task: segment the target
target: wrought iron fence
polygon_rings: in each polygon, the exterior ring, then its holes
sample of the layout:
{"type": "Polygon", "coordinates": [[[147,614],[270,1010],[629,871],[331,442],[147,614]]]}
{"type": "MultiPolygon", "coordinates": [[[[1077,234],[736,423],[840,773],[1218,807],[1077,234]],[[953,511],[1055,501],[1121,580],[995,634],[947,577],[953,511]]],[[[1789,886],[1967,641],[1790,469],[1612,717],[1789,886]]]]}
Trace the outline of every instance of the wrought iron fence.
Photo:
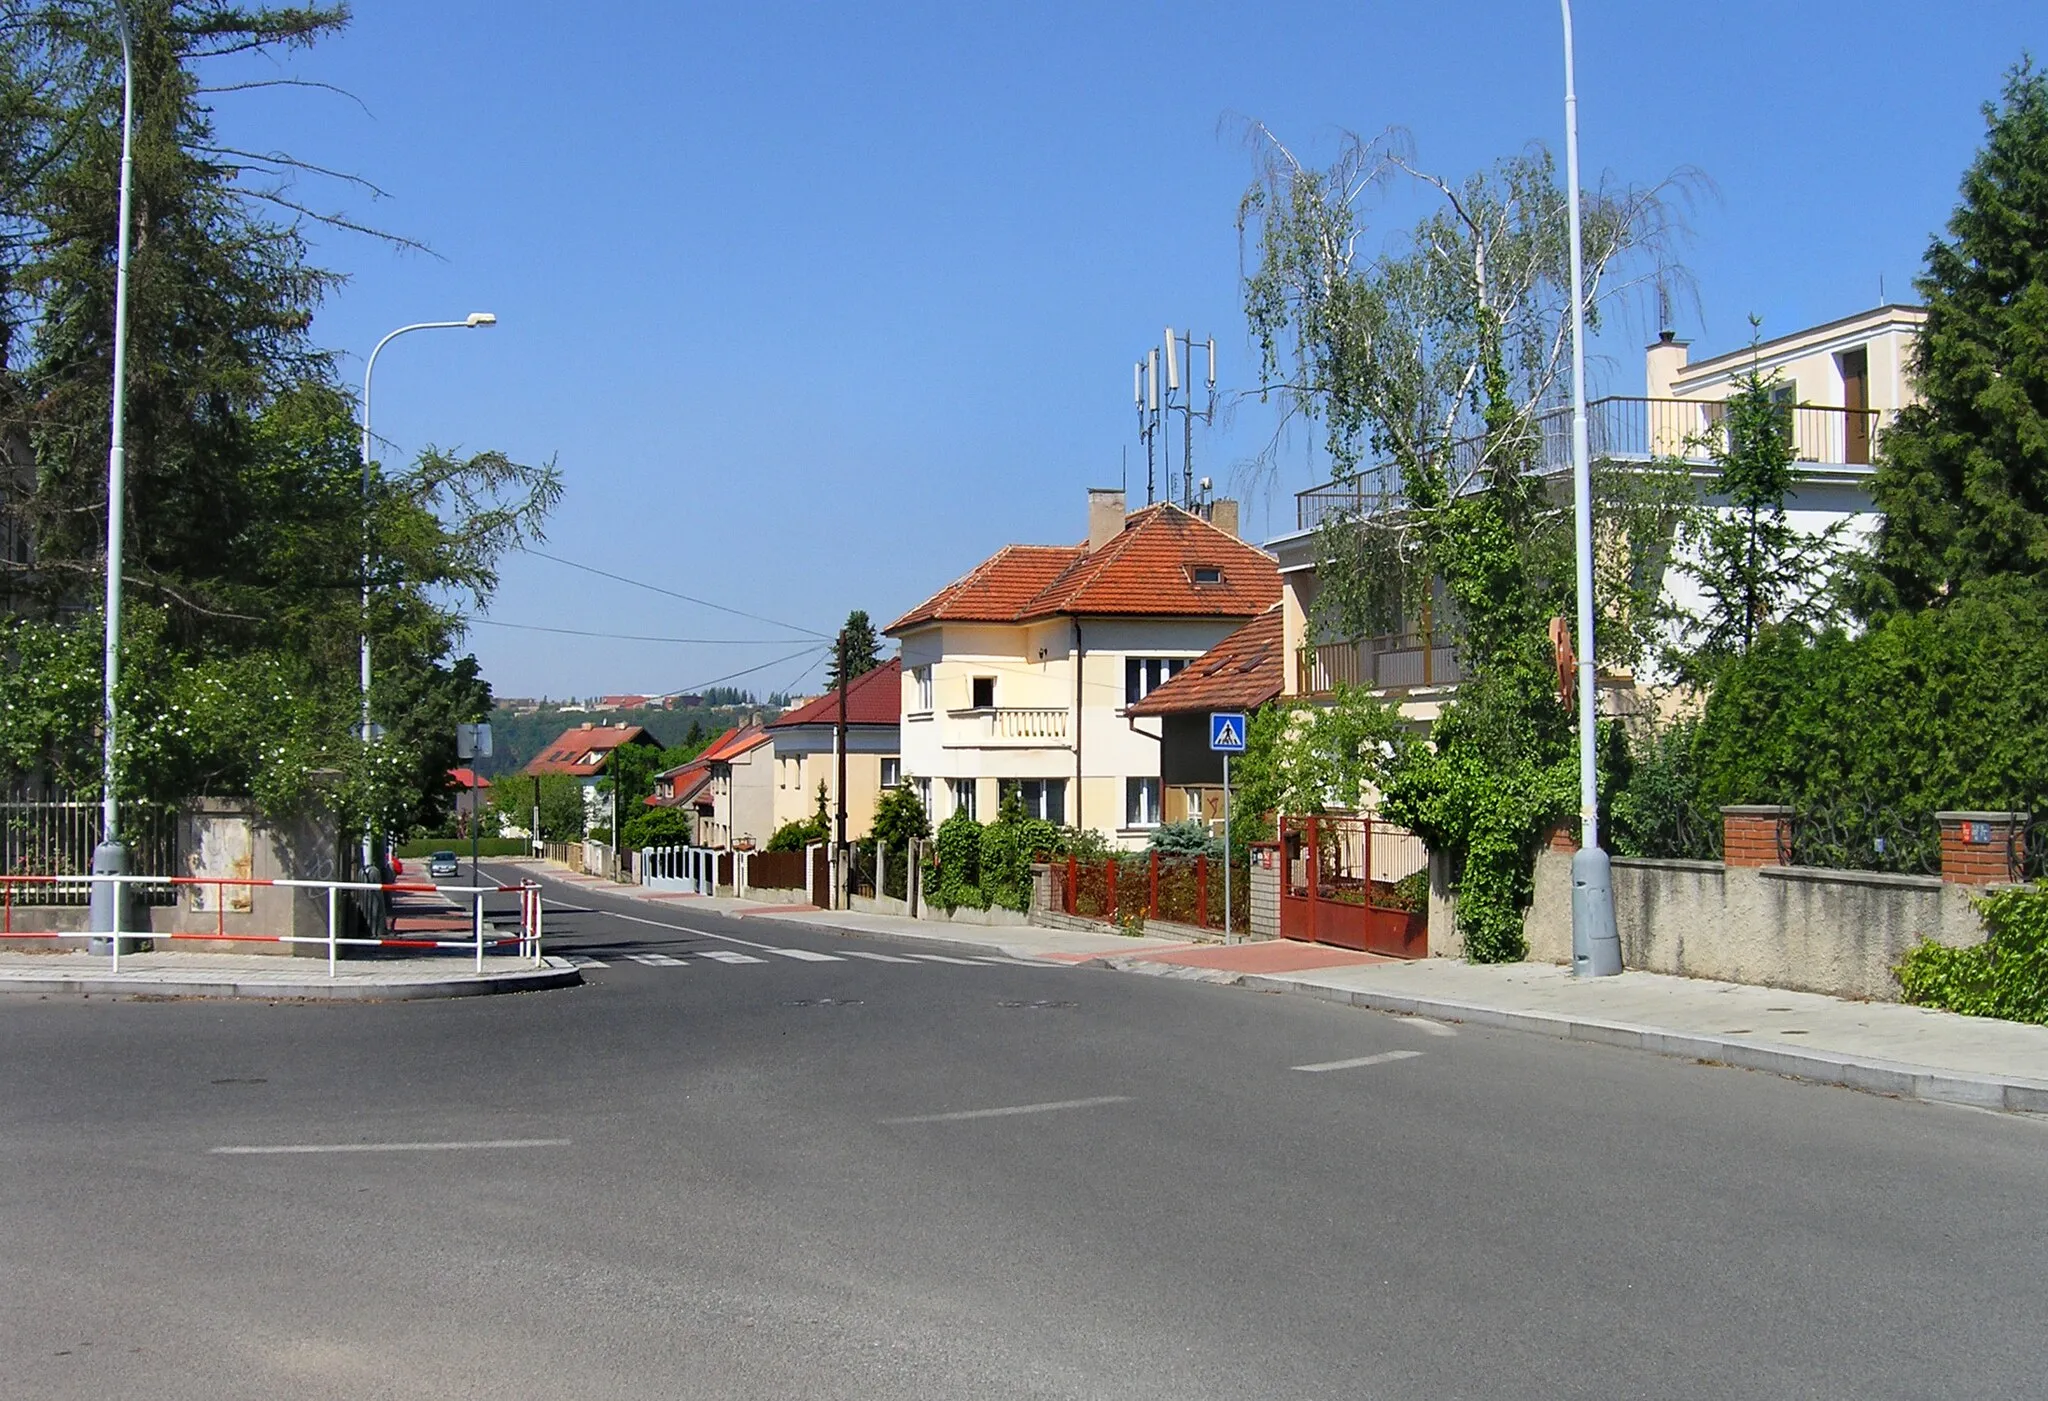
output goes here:
{"type": "Polygon", "coordinates": [[[1916,813],[1883,805],[1845,801],[1796,807],[1787,826],[1780,855],[1785,865],[1935,876],[1941,875],[1941,828],[1932,813],[1916,813]]]}
{"type": "Polygon", "coordinates": [[[1609,822],[1609,830],[1615,831],[1617,852],[1622,855],[1650,859],[1717,861],[1723,858],[1723,823],[1718,811],[1674,803],[1656,809],[1631,812],[1626,823],[1609,822]]]}
{"type": "MultiPolygon", "coordinates": [[[[18,791],[0,799],[0,875],[76,875],[88,873],[103,830],[101,803],[73,798],[34,797],[18,791]]],[[[130,803],[121,807],[122,837],[129,849],[129,871],[136,874],[170,877],[180,874],[177,815],[174,809],[130,803]]],[[[86,887],[49,887],[41,899],[56,905],[87,905],[90,896],[86,887]]],[[[167,882],[137,885],[146,904],[164,906],[176,903],[176,888],[167,882]]]]}

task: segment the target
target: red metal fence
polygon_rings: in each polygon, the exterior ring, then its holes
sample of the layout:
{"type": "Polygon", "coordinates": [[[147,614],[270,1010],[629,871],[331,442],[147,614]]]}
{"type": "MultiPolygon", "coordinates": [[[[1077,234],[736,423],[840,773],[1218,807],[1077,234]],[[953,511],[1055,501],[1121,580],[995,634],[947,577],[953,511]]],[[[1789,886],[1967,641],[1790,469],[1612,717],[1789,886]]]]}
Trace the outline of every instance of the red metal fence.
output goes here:
{"type": "Polygon", "coordinates": [[[1418,876],[1426,881],[1427,853],[1420,840],[1406,830],[1364,813],[1281,818],[1280,934],[1284,937],[1406,958],[1420,958],[1427,954],[1427,891],[1418,898],[1418,876]]]}
{"type": "MultiPolygon", "coordinates": [[[[1224,867],[1222,858],[1176,856],[1153,851],[1097,860],[1085,860],[1071,856],[1053,864],[1060,908],[1068,915],[1119,924],[1141,914],[1146,922],[1168,922],[1203,929],[1224,930],[1224,867]]],[[[1231,928],[1241,932],[1249,928],[1249,869],[1241,864],[1231,871],[1231,928]]]]}

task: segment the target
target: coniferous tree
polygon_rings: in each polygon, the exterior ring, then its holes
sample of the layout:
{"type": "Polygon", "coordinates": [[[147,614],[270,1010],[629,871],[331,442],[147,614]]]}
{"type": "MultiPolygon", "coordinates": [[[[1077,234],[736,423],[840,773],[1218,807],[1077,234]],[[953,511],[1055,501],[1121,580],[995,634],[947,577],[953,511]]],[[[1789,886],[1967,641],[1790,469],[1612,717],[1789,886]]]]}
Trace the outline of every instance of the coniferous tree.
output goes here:
{"type": "Polygon", "coordinates": [[[1933,240],[1918,288],[1929,309],[1915,354],[1914,375],[1921,403],[1903,410],[1881,441],[1873,495],[1884,518],[1857,600],[1866,612],[1938,606],[1975,582],[2006,575],[2048,586],[2048,80],[2027,61],[2008,73],[2001,103],[1986,104],[1987,139],[1962,180],[1962,200],[1948,223],[1949,238],[1933,240]]]}
{"type": "MultiPolygon", "coordinates": [[[[849,614],[843,629],[847,676],[850,681],[880,666],[880,641],[866,610],[854,609],[849,614]]],[[[836,645],[828,666],[827,681],[828,689],[836,689],[839,684],[839,653],[836,645]]]]}

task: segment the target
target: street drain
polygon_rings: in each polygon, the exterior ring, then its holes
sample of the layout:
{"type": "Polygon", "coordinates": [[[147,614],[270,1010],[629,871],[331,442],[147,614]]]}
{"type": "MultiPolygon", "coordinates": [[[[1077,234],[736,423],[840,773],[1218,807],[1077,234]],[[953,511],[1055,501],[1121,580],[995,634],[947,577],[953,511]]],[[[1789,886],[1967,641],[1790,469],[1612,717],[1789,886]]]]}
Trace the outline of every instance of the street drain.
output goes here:
{"type": "Polygon", "coordinates": [[[1079,1004],[1073,1001],[1057,1000],[1020,1001],[1012,1000],[1003,1000],[996,1004],[999,1008],[1010,1009],[1052,1009],[1075,1008],[1079,1004]]]}
{"type": "Polygon", "coordinates": [[[844,999],[823,998],[819,999],[795,999],[782,1002],[784,1006],[803,1008],[812,1007],[849,1007],[863,1005],[862,999],[844,999]]]}

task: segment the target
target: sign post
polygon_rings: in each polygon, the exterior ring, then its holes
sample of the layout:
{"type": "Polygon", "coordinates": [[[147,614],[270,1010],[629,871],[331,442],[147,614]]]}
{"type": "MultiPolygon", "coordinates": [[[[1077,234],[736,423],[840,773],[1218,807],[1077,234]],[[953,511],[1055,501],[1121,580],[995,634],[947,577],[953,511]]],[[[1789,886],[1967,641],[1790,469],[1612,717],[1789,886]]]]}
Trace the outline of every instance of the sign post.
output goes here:
{"type": "Polygon", "coordinates": [[[492,757],[493,751],[493,734],[489,723],[458,723],[457,728],[457,756],[469,762],[470,774],[468,823],[472,841],[472,885],[480,885],[479,830],[482,814],[480,803],[479,780],[474,764],[476,759],[492,757]]]}
{"type": "Polygon", "coordinates": [[[1222,755],[1223,774],[1224,866],[1224,924],[1226,944],[1236,943],[1237,937],[1233,921],[1232,893],[1230,756],[1245,752],[1247,736],[1247,715],[1242,712],[1211,712],[1209,741],[1211,750],[1222,755]]]}

